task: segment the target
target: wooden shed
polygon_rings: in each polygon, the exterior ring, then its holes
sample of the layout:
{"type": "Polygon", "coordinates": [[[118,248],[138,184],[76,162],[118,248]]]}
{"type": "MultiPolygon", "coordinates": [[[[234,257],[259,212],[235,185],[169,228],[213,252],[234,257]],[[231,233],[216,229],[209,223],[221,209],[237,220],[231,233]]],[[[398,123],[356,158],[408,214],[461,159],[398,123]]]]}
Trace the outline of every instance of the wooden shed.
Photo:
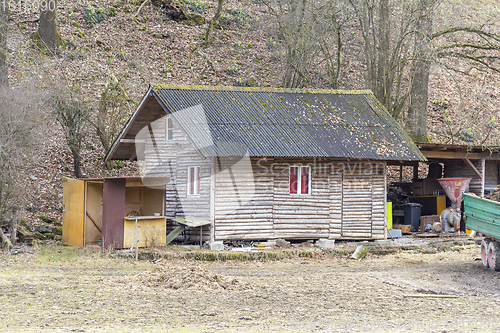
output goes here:
{"type": "Polygon", "coordinates": [[[420,143],[416,143],[424,155],[428,159],[430,163],[440,163],[443,167],[443,177],[468,177],[472,178],[468,191],[472,192],[482,197],[500,185],[500,147],[493,147],[466,145],[450,144],[420,143]]]}
{"type": "MultiPolygon", "coordinates": [[[[171,218],[186,216],[194,216],[211,221],[209,240],[319,239],[384,239],[386,235],[386,161],[426,161],[412,141],[376,99],[371,91],[345,91],[155,85],[151,85],[140,104],[110,149],[105,159],[138,159],[143,161],[143,176],[168,176],[172,180],[166,187],[166,217],[171,218]]],[[[189,236],[196,240],[198,232],[189,236]]]]}
{"type": "MultiPolygon", "coordinates": [[[[88,179],[77,179],[63,178],[63,244],[82,247],[101,243],[102,248],[130,248],[135,242],[139,247],[165,245],[166,234],[165,199],[165,189],[158,189],[158,184],[153,187],[151,181],[145,183],[143,179],[136,177],[114,178],[88,179]]],[[[164,182],[166,179],[158,179],[164,182]]]]}

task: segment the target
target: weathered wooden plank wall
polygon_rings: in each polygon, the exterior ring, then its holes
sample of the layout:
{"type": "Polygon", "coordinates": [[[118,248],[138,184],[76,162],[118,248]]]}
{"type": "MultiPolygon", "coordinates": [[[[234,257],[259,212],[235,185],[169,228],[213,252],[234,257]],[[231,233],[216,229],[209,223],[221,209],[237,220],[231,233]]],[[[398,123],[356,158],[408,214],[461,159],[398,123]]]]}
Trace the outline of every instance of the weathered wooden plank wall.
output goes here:
{"type": "Polygon", "coordinates": [[[371,178],[372,184],[372,214],[371,218],[372,222],[372,232],[371,239],[386,239],[386,225],[387,215],[386,208],[387,210],[386,191],[386,164],[379,164],[379,166],[382,166],[382,170],[379,170],[373,173],[371,178]]]}
{"type": "Polygon", "coordinates": [[[480,196],[484,196],[484,185],[485,163],[485,159],[479,160],[471,160],[471,161],[483,177],[483,179],[479,179],[474,172],[464,161],[460,160],[447,160],[444,164],[444,178],[459,177],[471,177],[472,179],[469,185],[469,191],[474,193],[480,196]]]}
{"type": "Polygon", "coordinates": [[[273,214],[274,218],[274,238],[281,238],[306,239],[328,238],[330,225],[329,186],[329,173],[327,169],[324,173],[318,161],[314,166],[314,160],[308,159],[278,159],[273,168],[275,181],[274,194],[273,214]],[[311,195],[290,195],[290,189],[289,166],[311,166],[311,195]]]}
{"type": "Polygon", "coordinates": [[[331,169],[329,166],[330,172],[329,191],[330,206],[329,223],[330,221],[329,230],[329,239],[340,239],[342,236],[342,227],[343,205],[342,186],[343,174],[336,168],[337,164],[333,165],[332,163],[331,169]]]}
{"type": "Polygon", "coordinates": [[[244,161],[239,165],[234,165],[229,173],[229,169],[221,170],[220,166],[229,164],[219,157],[217,167],[215,197],[215,240],[240,239],[258,239],[262,240],[274,238],[273,231],[273,215],[274,181],[270,172],[274,159],[244,161]],[[251,162],[252,170],[243,164],[251,162]]]}
{"type": "Polygon", "coordinates": [[[239,196],[237,195],[229,173],[217,173],[215,196],[215,240],[240,239],[251,239],[258,240],[278,238],[295,239],[315,239],[322,238],[345,239],[385,239],[386,213],[385,209],[386,199],[385,179],[386,163],[324,161],[308,159],[288,159],[277,158],[264,160],[252,159],[254,183],[251,182],[252,175],[248,174],[248,182],[238,184],[239,196]],[[294,165],[310,166],[312,171],[311,195],[289,195],[289,167],[294,165]],[[254,184],[256,193],[252,199],[243,203],[238,201],[254,184]]]}
{"type": "Polygon", "coordinates": [[[499,183],[499,162],[497,161],[486,161],[485,170],[485,184],[488,185],[498,185],[499,183]]]}
{"type": "MultiPolygon", "coordinates": [[[[145,153],[146,158],[145,163],[152,176],[167,176],[171,178],[170,182],[166,187],[165,197],[166,201],[165,215],[170,219],[179,217],[190,216],[195,216],[199,218],[209,220],[210,218],[210,190],[211,158],[201,158],[183,133],[174,122],[173,135],[171,140],[166,140],[166,117],[155,121],[152,125],[156,146],[147,143],[145,153]],[[187,195],[188,175],[188,168],[196,166],[200,167],[200,191],[199,195],[187,195]]],[[[189,240],[195,241],[199,241],[199,228],[188,228],[185,233],[189,240]]],[[[203,230],[203,240],[210,240],[210,226],[205,226],[203,230]]],[[[173,230],[176,226],[175,222],[167,224],[167,231],[173,230]]]]}

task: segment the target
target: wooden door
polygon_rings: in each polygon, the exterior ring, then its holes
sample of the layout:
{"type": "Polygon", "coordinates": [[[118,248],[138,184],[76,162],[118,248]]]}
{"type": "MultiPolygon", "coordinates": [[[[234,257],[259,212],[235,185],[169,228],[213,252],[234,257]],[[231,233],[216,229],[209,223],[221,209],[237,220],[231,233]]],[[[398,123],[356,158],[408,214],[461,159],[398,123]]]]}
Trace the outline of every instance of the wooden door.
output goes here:
{"type": "Polygon", "coordinates": [[[84,224],[85,202],[85,182],[81,180],[63,177],[63,231],[62,240],[64,245],[67,245],[83,247],[84,243],[84,224]]]}
{"type": "Polygon", "coordinates": [[[123,248],[124,230],[125,204],[126,181],[125,178],[119,178],[115,179],[110,178],[104,179],[103,190],[103,209],[102,232],[102,246],[104,249],[113,248],[118,249],[123,248]]]}

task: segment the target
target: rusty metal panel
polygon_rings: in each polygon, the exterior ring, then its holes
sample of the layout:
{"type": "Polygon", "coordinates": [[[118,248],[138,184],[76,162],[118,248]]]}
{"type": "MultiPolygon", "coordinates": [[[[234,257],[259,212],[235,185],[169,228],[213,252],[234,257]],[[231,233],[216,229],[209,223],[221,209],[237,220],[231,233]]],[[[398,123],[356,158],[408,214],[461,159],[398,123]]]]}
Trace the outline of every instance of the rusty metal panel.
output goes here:
{"type": "Polygon", "coordinates": [[[126,180],[125,178],[117,179],[104,179],[103,194],[103,213],[102,236],[102,246],[106,249],[110,247],[115,248],[123,248],[124,236],[125,199],[126,180]]]}
{"type": "Polygon", "coordinates": [[[63,177],[63,229],[62,240],[64,245],[67,245],[83,247],[84,220],[85,202],[85,181],[63,177]]]}

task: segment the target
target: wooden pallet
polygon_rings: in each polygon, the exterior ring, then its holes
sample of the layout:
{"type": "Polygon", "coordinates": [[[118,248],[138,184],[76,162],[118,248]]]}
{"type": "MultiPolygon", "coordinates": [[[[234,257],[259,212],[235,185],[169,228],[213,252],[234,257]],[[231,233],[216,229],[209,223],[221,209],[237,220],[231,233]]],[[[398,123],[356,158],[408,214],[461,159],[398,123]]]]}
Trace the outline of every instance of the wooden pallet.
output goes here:
{"type": "Polygon", "coordinates": [[[393,229],[400,229],[403,234],[411,234],[411,225],[393,225],[393,229]]]}

